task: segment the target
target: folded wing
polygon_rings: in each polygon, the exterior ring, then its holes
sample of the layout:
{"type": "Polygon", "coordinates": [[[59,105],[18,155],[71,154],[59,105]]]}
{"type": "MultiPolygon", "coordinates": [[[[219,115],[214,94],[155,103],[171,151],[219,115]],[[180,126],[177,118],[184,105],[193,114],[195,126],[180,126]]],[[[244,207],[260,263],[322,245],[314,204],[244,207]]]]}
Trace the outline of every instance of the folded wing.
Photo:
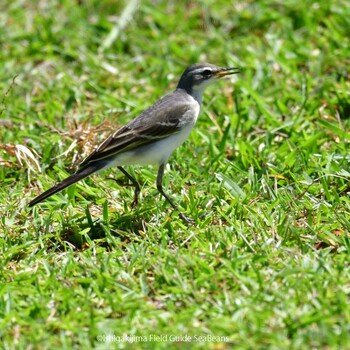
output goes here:
{"type": "Polygon", "coordinates": [[[129,151],[148,144],[155,142],[179,131],[183,125],[183,121],[179,121],[179,116],[183,115],[192,107],[187,103],[178,103],[174,109],[173,98],[168,99],[168,95],[146,110],[128,124],[118,130],[97,147],[80,165],[82,167],[96,161],[114,156],[122,152],[129,151]],[[152,118],[152,123],[147,122],[148,118],[152,118]]]}

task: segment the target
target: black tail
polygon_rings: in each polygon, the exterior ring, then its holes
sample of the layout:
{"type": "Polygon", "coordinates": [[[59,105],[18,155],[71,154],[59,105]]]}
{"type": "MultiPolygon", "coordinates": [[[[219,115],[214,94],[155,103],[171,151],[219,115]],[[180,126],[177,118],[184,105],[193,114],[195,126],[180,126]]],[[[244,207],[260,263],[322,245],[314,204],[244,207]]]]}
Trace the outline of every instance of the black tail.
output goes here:
{"type": "Polygon", "coordinates": [[[35,198],[29,203],[29,207],[31,207],[40,202],[44,200],[54,194],[75,183],[84,178],[97,171],[101,169],[101,164],[98,164],[94,163],[96,164],[91,164],[80,170],[76,173],[70,176],[64,180],[58,183],[54,186],[48,190],[41,194],[35,198]]]}

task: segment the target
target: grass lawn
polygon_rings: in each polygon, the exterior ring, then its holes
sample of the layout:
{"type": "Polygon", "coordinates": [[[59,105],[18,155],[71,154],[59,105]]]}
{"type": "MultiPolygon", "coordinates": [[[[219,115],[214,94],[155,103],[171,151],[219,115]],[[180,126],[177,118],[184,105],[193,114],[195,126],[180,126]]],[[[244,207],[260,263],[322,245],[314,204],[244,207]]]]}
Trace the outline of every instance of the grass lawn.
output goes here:
{"type": "Polygon", "coordinates": [[[105,349],[118,348],[147,349],[350,349],[350,222],[350,72],[350,8],[346,0],[322,1],[189,1],[37,0],[13,0],[0,2],[0,265],[0,349],[105,349]],[[206,89],[200,118],[188,141],[172,155],[164,176],[164,187],[186,215],[194,219],[194,225],[184,223],[158,193],[155,186],[156,168],[151,166],[127,168],[143,185],[138,208],[131,208],[133,189],[116,168],[92,176],[32,208],[26,206],[31,199],[74,171],[95,145],[176,86],[178,78],[188,64],[206,61],[219,65],[242,67],[242,73],[206,89]]]}

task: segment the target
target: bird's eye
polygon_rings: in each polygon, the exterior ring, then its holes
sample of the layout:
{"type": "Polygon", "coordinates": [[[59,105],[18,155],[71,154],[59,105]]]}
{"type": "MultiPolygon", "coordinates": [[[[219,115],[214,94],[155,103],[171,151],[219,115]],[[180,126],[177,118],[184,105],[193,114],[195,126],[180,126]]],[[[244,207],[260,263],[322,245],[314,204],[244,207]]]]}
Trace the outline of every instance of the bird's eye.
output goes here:
{"type": "Polygon", "coordinates": [[[212,74],[212,70],[208,69],[204,69],[202,73],[204,77],[205,76],[210,76],[212,74]]]}

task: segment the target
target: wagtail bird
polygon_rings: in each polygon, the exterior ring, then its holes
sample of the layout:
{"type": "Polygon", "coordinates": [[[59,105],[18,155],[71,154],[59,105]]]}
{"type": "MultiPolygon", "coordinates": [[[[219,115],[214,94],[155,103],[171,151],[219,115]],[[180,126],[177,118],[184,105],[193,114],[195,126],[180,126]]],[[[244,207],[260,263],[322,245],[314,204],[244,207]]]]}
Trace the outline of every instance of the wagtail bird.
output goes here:
{"type": "Polygon", "coordinates": [[[135,188],[133,204],[137,204],[141,185],[122,167],[126,165],[147,164],[155,164],[159,166],[156,183],[158,190],[172,207],[180,212],[180,217],[186,221],[190,221],[177,207],[168,195],[163,190],[162,183],[164,168],[172,152],[186,140],[194,126],[199,115],[203,92],[206,87],[224,76],[240,73],[238,68],[224,68],[208,63],[198,63],[189,66],[183,73],[175,91],[162,98],[126,125],[116,131],[96,148],[80,165],[80,169],[75,173],[38,196],[29,203],[30,207],[84,178],[95,172],[115,166],[129,179],[135,188]]]}

